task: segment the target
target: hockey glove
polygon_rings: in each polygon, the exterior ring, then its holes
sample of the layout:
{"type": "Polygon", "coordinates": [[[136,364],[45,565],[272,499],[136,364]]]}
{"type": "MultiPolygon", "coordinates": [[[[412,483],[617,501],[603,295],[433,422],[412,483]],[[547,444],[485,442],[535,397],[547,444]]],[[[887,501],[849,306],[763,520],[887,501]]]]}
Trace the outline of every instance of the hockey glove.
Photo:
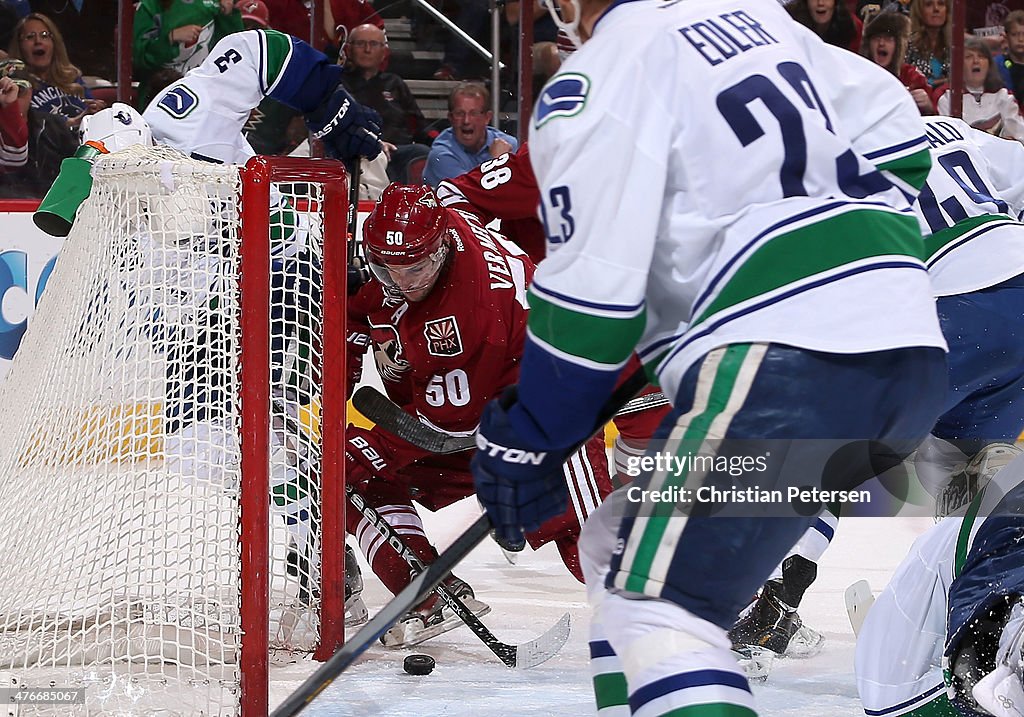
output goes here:
{"type": "Polygon", "coordinates": [[[547,520],[564,512],[568,501],[568,492],[561,468],[568,455],[568,451],[533,451],[522,440],[509,420],[509,412],[517,400],[515,388],[507,390],[499,401],[493,401],[485,408],[477,436],[477,451],[471,463],[478,498],[492,522],[496,539],[501,543],[515,545],[524,542],[523,533],[536,530],[547,520]]]}
{"type": "Polygon", "coordinates": [[[379,137],[381,130],[381,119],[378,113],[371,108],[360,104],[343,88],[339,86],[321,105],[306,116],[306,123],[313,137],[323,141],[326,153],[332,158],[349,161],[361,156],[372,159],[380,153],[382,147],[379,137]]]}

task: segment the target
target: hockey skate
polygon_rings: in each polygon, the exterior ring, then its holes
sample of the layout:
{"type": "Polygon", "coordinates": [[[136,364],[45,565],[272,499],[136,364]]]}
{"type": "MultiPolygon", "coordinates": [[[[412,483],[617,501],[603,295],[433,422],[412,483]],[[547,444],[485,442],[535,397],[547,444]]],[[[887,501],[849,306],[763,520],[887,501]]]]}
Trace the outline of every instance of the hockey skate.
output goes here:
{"type": "MultiPolygon", "coordinates": [[[[391,628],[382,635],[380,639],[383,646],[391,648],[399,648],[412,646],[451,630],[463,624],[461,618],[452,611],[437,594],[432,594],[417,607],[408,613],[391,628]]],[[[460,599],[473,614],[480,617],[489,613],[491,608],[480,601],[476,600],[471,586],[455,576],[449,576],[444,582],[445,586],[460,599]]]]}
{"type": "Polygon", "coordinates": [[[345,627],[360,625],[368,621],[368,610],[361,596],[363,589],[363,581],[359,565],[352,547],[345,545],[345,590],[344,594],[345,608],[345,627]]]}
{"type": "Polygon", "coordinates": [[[728,634],[733,644],[733,650],[746,659],[752,659],[755,649],[764,649],[781,656],[805,658],[815,655],[823,648],[824,638],[820,633],[804,625],[796,609],[786,604],[780,597],[783,589],[780,581],[770,580],[765,585],[760,594],[742,614],[728,634]]]}

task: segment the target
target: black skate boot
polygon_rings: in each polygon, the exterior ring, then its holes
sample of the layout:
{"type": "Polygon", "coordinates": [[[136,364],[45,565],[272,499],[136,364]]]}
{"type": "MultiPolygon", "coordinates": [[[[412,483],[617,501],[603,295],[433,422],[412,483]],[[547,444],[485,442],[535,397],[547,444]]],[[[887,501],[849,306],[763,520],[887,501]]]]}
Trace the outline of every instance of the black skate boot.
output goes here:
{"type": "Polygon", "coordinates": [[[767,649],[776,654],[803,658],[812,656],[822,650],[824,639],[821,634],[803,624],[796,608],[807,589],[816,577],[816,564],[798,555],[792,555],[783,562],[783,579],[767,581],[756,600],[745,610],[728,634],[735,651],[746,658],[752,655],[751,648],[767,649]]]}
{"type": "MultiPolygon", "coordinates": [[[[398,648],[412,646],[462,625],[462,621],[443,601],[438,595],[432,594],[418,606],[408,613],[391,628],[380,637],[381,642],[385,647],[398,648]]],[[[480,617],[490,612],[489,606],[475,599],[473,591],[469,584],[452,575],[444,581],[445,586],[459,598],[474,615],[480,617]]]]}

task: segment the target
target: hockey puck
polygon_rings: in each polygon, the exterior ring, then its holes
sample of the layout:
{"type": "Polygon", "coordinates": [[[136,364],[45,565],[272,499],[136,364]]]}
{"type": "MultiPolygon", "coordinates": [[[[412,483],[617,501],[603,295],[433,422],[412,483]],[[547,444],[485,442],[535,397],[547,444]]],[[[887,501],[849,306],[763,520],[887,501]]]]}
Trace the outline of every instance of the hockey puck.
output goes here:
{"type": "Polygon", "coordinates": [[[436,664],[434,658],[428,655],[422,654],[413,654],[406,657],[404,661],[403,668],[406,673],[413,675],[423,675],[430,674],[433,670],[436,664]]]}

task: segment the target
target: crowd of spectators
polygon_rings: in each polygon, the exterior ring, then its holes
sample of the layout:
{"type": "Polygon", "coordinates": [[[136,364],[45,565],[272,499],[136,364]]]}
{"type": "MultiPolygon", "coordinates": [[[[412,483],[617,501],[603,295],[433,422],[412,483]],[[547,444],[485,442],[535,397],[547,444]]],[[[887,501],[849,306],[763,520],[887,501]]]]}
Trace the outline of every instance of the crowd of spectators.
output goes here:
{"type": "MultiPolygon", "coordinates": [[[[356,98],[380,112],[388,154],[379,167],[382,180],[435,184],[518,147],[516,139],[494,127],[489,88],[484,81],[461,81],[448,96],[447,124],[427,122],[406,79],[389,69],[391,54],[384,21],[370,0],[323,0],[323,27],[312,28],[311,0],[137,0],[132,35],[133,82],[132,101],[139,109],[162,88],[202,62],[223,35],[249,28],[271,28],[306,39],[317,36],[319,48],[335,54],[345,69],[343,82],[356,98]]],[[[81,119],[107,106],[115,91],[109,80],[83,74],[61,35],[73,27],[74,13],[98,7],[99,0],[81,0],[71,5],[47,0],[0,0],[0,197],[34,197],[43,194],[59,169],[60,161],[76,150],[81,119]]],[[[792,17],[830,43],[862,55],[891,71],[907,88],[922,114],[949,113],[953,98],[949,87],[952,38],[952,0],[781,0],[792,17]]],[[[979,0],[966,5],[963,117],[977,128],[1024,142],[1024,126],[1018,101],[1024,96],[1024,0],[979,0]]],[[[257,153],[278,154],[307,151],[305,126],[295,111],[268,99],[254,110],[245,131],[257,153]]],[[[542,1],[532,0],[534,91],[557,69],[564,56],[557,31],[542,1]]],[[[480,76],[465,44],[449,35],[437,79],[457,79],[480,76]]],[[[485,43],[486,1],[458,0],[453,7],[444,6],[468,34],[485,43]]],[[[504,5],[505,36],[517,36],[520,2],[511,0],[504,5]]]]}

